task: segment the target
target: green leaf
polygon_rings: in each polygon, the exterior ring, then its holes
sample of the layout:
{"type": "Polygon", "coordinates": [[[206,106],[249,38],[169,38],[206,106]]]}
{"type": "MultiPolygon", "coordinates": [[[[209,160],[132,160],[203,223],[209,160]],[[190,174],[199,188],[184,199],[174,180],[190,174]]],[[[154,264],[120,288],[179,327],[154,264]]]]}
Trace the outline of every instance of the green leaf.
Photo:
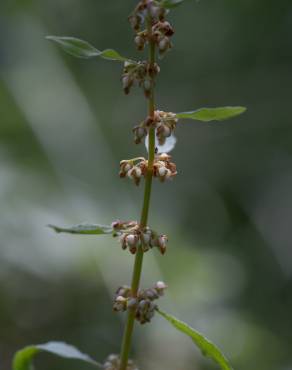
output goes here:
{"type": "Polygon", "coordinates": [[[232,107],[226,106],[228,107],[212,108],[202,108],[194,111],[178,113],[176,114],[177,118],[181,118],[197,120],[205,122],[214,121],[212,120],[220,121],[228,119],[234,117],[243,113],[247,110],[245,109],[247,108],[239,106],[237,107],[232,107]]]}
{"type": "Polygon", "coordinates": [[[129,59],[122,56],[116,51],[112,49],[108,49],[101,51],[97,49],[87,42],[77,38],[71,37],[47,36],[46,39],[56,42],[63,50],[73,56],[80,58],[88,58],[101,57],[108,60],[120,61],[121,62],[130,61],[129,59]]]}
{"type": "Polygon", "coordinates": [[[113,228],[110,226],[106,225],[92,224],[84,223],[82,224],[74,225],[70,227],[61,227],[53,225],[49,225],[47,226],[53,229],[58,233],[65,233],[78,234],[93,235],[110,234],[113,232],[113,228]]]}
{"type": "Polygon", "coordinates": [[[160,5],[165,8],[168,9],[174,8],[182,4],[184,0],[163,0],[160,5]]]}
{"type": "Polygon", "coordinates": [[[71,345],[61,342],[55,342],[54,341],[43,344],[28,346],[23,349],[19,350],[14,356],[12,370],[33,370],[33,366],[32,362],[34,358],[38,353],[43,352],[47,352],[64,358],[80,360],[84,362],[89,363],[93,365],[101,367],[101,365],[94,360],[89,356],[81,352],[76,348],[71,345]]]}
{"type": "Polygon", "coordinates": [[[216,362],[220,366],[222,370],[232,370],[232,368],[225,357],[219,349],[211,342],[201,334],[197,331],[192,328],[185,323],[175,318],[175,317],[164,312],[157,308],[158,313],[173,325],[177,329],[191,338],[195,344],[199,347],[203,355],[210,358],[216,362]]]}

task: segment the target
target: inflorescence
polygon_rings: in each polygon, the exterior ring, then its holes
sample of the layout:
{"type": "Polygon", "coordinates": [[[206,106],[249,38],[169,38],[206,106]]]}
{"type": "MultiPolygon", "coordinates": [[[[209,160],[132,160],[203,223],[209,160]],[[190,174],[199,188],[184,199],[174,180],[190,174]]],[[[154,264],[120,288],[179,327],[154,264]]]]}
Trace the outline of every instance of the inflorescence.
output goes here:
{"type": "MultiPolygon", "coordinates": [[[[133,86],[138,85],[143,91],[148,103],[148,116],[132,129],[135,143],[140,145],[145,139],[145,145],[148,150],[148,159],[140,157],[120,161],[120,178],[129,178],[138,186],[144,176],[145,180],[144,197],[140,224],[136,221],[126,221],[116,220],[110,226],[96,225],[77,225],[70,228],[63,228],[52,226],[56,232],[66,232],[76,234],[111,234],[118,238],[123,250],[128,249],[132,254],[136,254],[131,286],[120,286],[115,293],[113,308],[115,312],[128,312],[120,356],[113,354],[108,356],[102,366],[102,370],[138,370],[135,364],[128,359],[134,322],[135,318],[141,325],[150,322],[157,311],[180,330],[189,335],[189,329],[180,328],[176,323],[176,319],[159,310],[156,302],[164,293],[167,286],[163,281],[157,281],[153,287],[146,289],[139,288],[142,270],[143,254],[156,246],[163,256],[167,249],[168,237],[164,234],[159,234],[148,226],[148,216],[151,196],[152,178],[156,178],[161,182],[174,178],[177,174],[176,166],[168,152],[173,149],[176,140],[173,135],[178,122],[178,118],[198,119],[204,121],[226,119],[243,112],[246,108],[236,107],[212,108],[178,114],[156,110],[156,106],[154,90],[156,79],[160,71],[160,67],[156,62],[156,51],[162,58],[172,47],[171,37],[174,33],[173,26],[165,19],[169,9],[180,4],[183,0],[139,0],[138,4],[129,17],[129,21],[135,33],[134,43],[139,51],[143,51],[147,44],[149,50],[148,61],[135,61],[121,56],[115,50],[107,49],[101,52],[82,40],[69,37],[60,37],[50,36],[49,39],[56,41],[70,54],[84,58],[100,56],[107,59],[123,62],[123,70],[121,80],[125,94],[129,94],[133,86]]],[[[200,348],[204,348],[206,342],[210,348],[209,355],[219,364],[229,367],[221,353],[203,338],[203,342],[198,344],[200,348]]]]}
{"type": "MultiPolygon", "coordinates": [[[[146,176],[148,171],[148,161],[143,157],[139,157],[134,159],[126,160],[122,160],[120,163],[120,172],[119,174],[121,178],[127,177],[132,180],[133,180],[136,185],[139,185],[141,178],[146,176]]],[[[165,153],[155,155],[153,166],[153,176],[163,182],[166,180],[172,179],[177,173],[176,167],[175,163],[171,162],[171,156],[165,153]]]]}
{"type": "MultiPolygon", "coordinates": [[[[102,367],[103,370],[119,370],[120,366],[120,356],[115,354],[110,354],[106,359],[102,367]]],[[[126,370],[138,370],[137,366],[136,366],[132,360],[128,360],[128,364],[126,370]]]]}
{"type": "Polygon", "coordinates": [[[155,78],[160,71],[160,69],[157,63],[151,64],[146,61],[140,62],[135,62],[125,61],[124,66],[122,77],[122,84],[125,94],[129,94],[132,87],[136,85],[143,88],[146,99],[150,96],[151,90],[153,86],[155,78]]]}
{"type": "Polygon", "coordinates": [[[122,221],[118,220],[111,223],[114,230],[114,236],[118,236],[123,250],[128,248],[131,253],[134,254],[138,251],[138,248],[142,248],[143,252],[146,252],[153,247],[157,247],[162,254],[166,253],[166,248],[168,239],[166,235],[161,235],[156,232],[148,227],[149,226],[141,228],[137,221],[122,221]]]}
{"type": "MultiPolygon", "coordinates": [[[[128,18],[135,33],[135,44],[139,51],[144,50],[146,44],[150,45],[150,53],[155,53],[156,47],[161,57],[173,46],[170,39],[174,32],[172,26],[164,19],[168,11],[161,5],[160,0],[141,0],[128,18]]],[[[136,320],[143,324],[150,322],[158,307],[155,301],[161,297],[167,287],[164,282],[158,281],[153,287],[136,291],[128,286],[120,286],[116,292],[113,305],[114,311],[119,312],[128,311],[134,313],[136,320]]],[[[166,235],[157,233],[148,226],[140,224],[136,221],[123,221],[117,220],[112,223],[113,235],[118,237],[123,249],[128,249],[132,254],[136,254],[139,250],[146,252],[154,247],[158,248],[161,254],[165,254],[168,240],[166,235]]],[[[171,162],[171,156],[166,153],[160,153],[155,149],[154,162],[141,157],[121,161],[119,174],[121,178],[129,177],[138,186],[142,177],[153,176],[163,182],[176,176],[177,172],[175,163],[171,162]]],[[[137,62],[125,61],[122,77],[122,83],[125,94],[129,94],[132,87],[136,85],[142,88],[147,99],[151,98],[156,78],[161,69],[156,62],[143,61],[137,62]]],[[[161,146],[165,144],[167,139],[172,135],[178,121],[175,113],[155,110],[143,121],[133,128],[135,144],[141,143],[154,128],[157,143],[161,146]]],[[[121,362],[119,356],[111,355],[104,366],[105,370],[118,370],[121,362]]],[[[127,370],[136,370],[135,365],[128,362],[127,370]]]]}
{"type": "Polygon", "coordinates": [[[175,113],[156,110],[153,117],[148,117],[137,126],[133,127],[134,139],[135,143],[137,144],[141,143],[143,139],[147,136],[150,128],[155,128],[156,135],[159,145],[164,145],[167,138],[172,135],[177,124],[178,120],[175,113]]]}
{"type": "Polygon", "coordinates": [[[158,281],[153,287],[144,290],[140,289],[135,297],[132,294],[130,286],[122,286],[118,288],[115,295],[113,307],[114,311],[119,312],[123,312],[127,310],[134,310],[136,320],[143,324],[150,322],[155,313],[157,305],[153,302],[163,296],[167,286],[163,281],[158,281]]]}
{"type": "Polygon", "coordinates": [[[133,12],[129,17],[129,21],[135,33],[135,39],[134,39],[137,49],[142,51],[144,49],[145,45],[149,43],[149,41],[153,41],[157,47],[159,52],[160,56],[163,56],[172,46],[170,38],[175,33],[170,23],[165,20],[165,17],[167,13],[166,9],[160,5],[158,1],[150,0],[141,0],[136,7],[133,12]],[[143,29],[146,22],[145,21],[149,14],[150,14],[152,22],[150,33],[147,28],[143,29]]]}
{"type": "MultiPolygon", "coordinates": [[[[136,46],[139,51],[143,51],[146,45],[151,43],[156,46],[161,57],[172,47],[171,38],[175,32],[170,24],[164,19],[168,11],[157,1],[151,0],[141,0],[136,7],[133,12],[129,17],[129,21],[135,33],[135,37],[134,41],[136,46]],[[146,26],[146,20],[150,15],[151,23],[150,28],[146,26]]],[[[132,86],[137,85],[143,88],[146,98],[149,98],[155,83],[155,79],[160,70],[160,68],[157,63],[150,63],[146,61],[141,62],[125,61],[122,77],[122,83],[125,94],[129,94],[132,86]]]]}

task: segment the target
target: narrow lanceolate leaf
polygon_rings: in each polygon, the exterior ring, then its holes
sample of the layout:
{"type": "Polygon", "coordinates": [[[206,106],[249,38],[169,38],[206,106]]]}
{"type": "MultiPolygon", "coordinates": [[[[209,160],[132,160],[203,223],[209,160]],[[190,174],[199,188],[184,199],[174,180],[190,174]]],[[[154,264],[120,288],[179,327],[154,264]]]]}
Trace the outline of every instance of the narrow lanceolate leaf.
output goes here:
{"type": "Polygon", "coordinates": [[[13,362],[12,370],[33,370],[33,366],[32,362],[34,358],[38,353],[42,352],[46,352],[65,358],[79,360],[100,367],[101,365],[94,360],[89,356],[81,352],[76,348],[71,345],[61,342],[56,342],[52,341],[44,344],[34,345],[26,347],[20,350],[14,355],[13,362]]]}
{"type": "Polygon", "coordinates": [[[200,121],[207,122],[215,120],[216,121],[220,121],[232,118],[241,114],[245,112],[247,108],[239,106],[235,107],[231,107],[227,106],[228,107],[212,108],[203,108],[193,111],[178,113],[176,114],[177,118],[191,119],[200,121]]]}
{"type": "Polygon", "coordinates": [[[167,9],[175,8],[176,7],[182,4],[184,0],[162,0],[161,4],[160,5],[167,9]]]}
{"type": "Polygon", "coordinates": [[[108,60],[121,61],[119,62],[131,61],[127,58],[122,56],[116,51],[112,49],[108,49],[101,51],[97,49],[93,46],[87,42],[77,38],[71,37],[47,36],[48,40],[56,42],[63,50],[73,56],[80,58],[84,58],[89,59],[87,58],[101,57],[108,60]]]}
{"type": "Polygon", "coordinates": [[[220,366],[222,370],[232,370],[232,368],[225,357],[219,349],[211,342],[201,334],[197,331],[192,328],[185,323],[177,319],[173,316],[162,311],[158,308],[158,313],[174,326],[177,329],[191,338],[193,341],[199,348],[202,352],[203,355],[210,358],[220,366]]]}
{"type": "Polygon", "coordinates": [[[82,223],[84,224],[75,225],[68,227],[61,227],[53,225],[48,225],[49,227],[53,229],[58,233],[65,233],[78,234],[93,235],[110,234],[114,231],[112,227],[107,225],[92,224],[82,223]]]}

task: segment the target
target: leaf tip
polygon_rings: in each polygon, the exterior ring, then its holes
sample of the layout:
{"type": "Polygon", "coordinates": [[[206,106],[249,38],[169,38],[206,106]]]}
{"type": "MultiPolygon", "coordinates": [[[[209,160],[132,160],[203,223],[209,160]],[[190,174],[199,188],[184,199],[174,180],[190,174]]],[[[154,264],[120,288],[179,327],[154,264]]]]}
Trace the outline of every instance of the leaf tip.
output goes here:
{"type": "Polygon", "coordinates": [[[243,106],[239,106],[238,108],[239,112],[239,114],[241,114],[247,111],[247,107],[243,106]]]}
{"type": "Polygon", "coordinates": [[[49,227],[47,228],[53,229],[56,233],[60,233],[61,231],[62,230],[58,227],[54,225],[50,224],[49,224],[45,226],[49,227]]]}

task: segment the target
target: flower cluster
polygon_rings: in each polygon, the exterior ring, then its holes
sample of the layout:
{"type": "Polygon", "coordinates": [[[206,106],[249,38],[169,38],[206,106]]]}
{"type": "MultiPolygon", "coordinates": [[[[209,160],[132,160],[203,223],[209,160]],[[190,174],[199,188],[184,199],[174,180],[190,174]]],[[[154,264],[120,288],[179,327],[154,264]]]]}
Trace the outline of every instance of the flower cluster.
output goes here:
{"type": "MultiPolygon", "coordinates": [[[[136,185],[139,185],[141,178],[146,176],[148,171],[148,162],[144,157],[139,157],[134,159],[128,160],[122,160],[120,163],[120,169],[119,176],[122,178],[127,177],[133,180],[136,185]]],[[[166,180],[172,179],[177,173],[176,167],[175,163],[171,162],[171,156],[165,153],[161,153],[156,155],[153,165],[153,176],[157,178],[162,182],[166,180]]]]}
{"type": "Polygon", "coordinates": [[[133,180],[136,185],[139,185],[141,178],[145,176],[147,172],[148,162],[144,157],[140,157],[129,160],[122,160],[120,163],[120,169],[119,176],[122,178],[127,177],[132,180],[133,180]]]}
{"type": "MultiPolygon", "coordinates": [[[[110,354],[106,359],[102,367],[102,369],[107,370],[119,370],[120,368],[120,359],[119,355],[114,354],[110,354]]],[[[128,364],[126,370],[138,370],[138,369],[131,359],[130,361],[129,359],[128,364]]]]}
{"type": "Polygon", "coordinates": [[[128,248],[131,253],[135,254],[140,246],[144,252],[146,252],[153,247],[157,247],[163,255],[166,251],[167,243],[168,239],[166,235],[160,235],[148,227],[141,228],[139,224],[135,221],[122,221],[118,220],[111,223],[114,230],[114,236],[118,236],[123,250],[128,248]]]}
{"type": "Polygon", "coordinates": [[[167,10],[163,7],[156,1],[152,0],[141,0],[138,4],[133,13],[129,16],[129,21],[132,27],[136,34],[135,39],[135,43],[138,50],[143,50],[146,44],[149,43],[149,40],[153,40],[157,46],[160,56],[164,55],[172,46],[170,39],[170,37],[175,33],[171,25],[165,19],[166,13],[167,15],[167,10]],[[147,17],[150,17],[152,26],[151,29],[151,34],[148,29],[141,29],[144,24],[147,17]]]}
{"type": "Polygon", "coordinates": [[[162,183],[166,180],[172,179],[177,173],[176,167],[175,163],[171,162],[171,156],[165,153],[160,154],[156,155],[155,161],[153,167],[153,173],[154,177],[157,177],[162,183]]]}
{"type": "Polygon", "coordinates": [[[114,311],[118,312],[122,312],[128,310],[134,310],[136,320],[143,324],[150,322],[155,313],[157,305],[153,302],[163,296],[167,286],[163,281],[158,281],[153,287],[145,290],[140,289],[135,297],[132,296],[131,288],[127,286],[123,286],[118,288],[115,295],[113,307],[114,311]]]}
{"type": "Polygon", "coordinates": [[[174,33],[174,31],[172,27],[169,22],[165,21],[160,21],[156,23],[155,23],[153,27],[152,28],[152,32],[154,40],[157,45],[160,56],[163,56],[168,50],[172,48],[172,44],[170,40],[170,38],[174,33]]]}
{"type": "Polygon", "coordinates": [[[178,121],[177,117],[176,119],[176,114],[171,112],[166,112],[157,110],[154,114],[153,124],[156,128],[156,134],[158,141],[160,145],[164,145],[165,142],[167,137],[170,137],[174,130],[178,121]]]}
{"type": "Polygon", "coordinates": [[[135,143],[138,144],[146,137],[149,131],[149,128],[153,127],[156,129],[156,133],[157,139],[160,145],[164,145],[167,138],[171,136],[175,128],[178,121],[175,113],[156,110],[153,117],[148,117],[137,126],[133,127],[134,139],[135,143]]]}
{"type": "Polygon", "coordinates": [[[154,81],[155,78],[160,71],[160,69],[157,63],[151,64],[145,61],[141,62],[135,62],[125,61],[124,66],[122,77],[122,84],[125,94],[129,94],[132,86],[137,85],[143,88],[145,96],[148,98],[150,96],[154,81]]]}
{"type": "Polygon", "coordinates": [[[153,21],[153,22],[164,21],[167,13],[167,11],[165,8],[161,7],[157,1],[149,0],[141,0],[137,5],[133,12],[129,17],[129,21],[134,31],[137,33],[140,31],[142,26],[145,22],[147,16],[150,15],[153,21]]]}

